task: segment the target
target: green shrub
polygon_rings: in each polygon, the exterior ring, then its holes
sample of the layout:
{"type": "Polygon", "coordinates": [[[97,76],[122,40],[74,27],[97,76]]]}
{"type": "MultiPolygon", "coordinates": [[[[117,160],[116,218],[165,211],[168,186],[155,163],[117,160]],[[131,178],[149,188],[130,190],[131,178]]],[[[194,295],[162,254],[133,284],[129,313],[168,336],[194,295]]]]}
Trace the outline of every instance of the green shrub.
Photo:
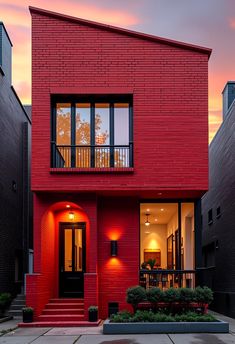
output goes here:
{"type": "Polygon", "coordinates": [[[129,311],[125,310],[124,310],[120,312],[119,312],[116,314],[112,314],[110,318],[110,322],[118,322],[122,323],[125,322],[129,322],[129,320],[132,316],[132,315],[129,311]]]}
{"type": "Polygon", "coordinates": [[[205,286],[203,288],[201,287],[196,287],[195,292],[195,301],[197,301],[199,303],[205,303],[210,304],[213,300],[213,293],[211,289],[205,286]]]}
{"type": "Polygon", "coordinates": [[[195,291],[193,289],[187,288],[180,288],[179,291],[179,301],[188,303],[191,302],[195,301],[195,291]]]}
{"type": "Polygon", "coordinates": [[[11,301],[11,294],[9,293],[1,293],[0,296],[0,313],[2,313],[3,314],[6,308],[10,305],[11,301]]]}
{"type": "Polygon", "coordinates": [[[124,323],[137,322],[210,322],[217,321],[213,316],[209,314],[203,315],[198,314],[194,312],[188,312],[181,314],[177,314],[173,316],[172,314],[166,314],[163,312],[154,313],[151,311],[145,311],[137,310],[135,314],[133,316],[130,312],[126,311],[120,312],[112,316],[110,320],[112,322],[124,323]]]}
{"type": "Polygon", "coordinates": [[[165,290],[163,294],[163,301],[173,303],[171,302],[175,302],[179,301],[180,297],[180,289],[174,288],[170,288],[166,290],[165,290]]]}
{"type": "Polygon", "coordinates": [[[155,288],[152,288],[146,291],[146,295],[147,299],[149,302],[154,303],[161,301],[163,297],[163,293],[160,288],[159,288],[153,287],[155,288]]]}
{"type": "Polygon", "coordinates": [[[133,308],[134,312],[135,312],[137,307],[139,303],[146,300],[146,290],[142,287],[138,286],[134,286],[127,289],[127,294],[126,299],[127,303],[131,304],[133,308]]]}
{"type": "Polygon", "coordinates": [[[147,262],[148,265],[150,266],[151,270],[153,269],[156,263],[156,259],[149,259],[147,262]]]}
{"type": "Polygon", "coordinates": [[[98,306],[95,306],[91,305],[88,309],[89,312],[97,312],[98,310],[98,306]]]}
{"type": "Polygon", "coordinates": [[[35,310],[31,307],[28,306],[24,307],[23,306],[22,311],[25,313],[33,313],[34,311],[35,310]]]}

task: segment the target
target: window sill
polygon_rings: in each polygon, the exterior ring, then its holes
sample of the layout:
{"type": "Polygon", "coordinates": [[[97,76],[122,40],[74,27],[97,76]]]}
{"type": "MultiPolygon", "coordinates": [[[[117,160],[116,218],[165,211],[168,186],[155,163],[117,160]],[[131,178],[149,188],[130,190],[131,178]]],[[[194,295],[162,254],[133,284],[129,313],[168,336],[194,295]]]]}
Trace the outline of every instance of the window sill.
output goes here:
{"type": "Polygon", "coordinates": [[[50,173],[92,173],[133,173],[135,168],[131,167],[117,168],[113,167],[114,168],[50,168],[50,173]]]}

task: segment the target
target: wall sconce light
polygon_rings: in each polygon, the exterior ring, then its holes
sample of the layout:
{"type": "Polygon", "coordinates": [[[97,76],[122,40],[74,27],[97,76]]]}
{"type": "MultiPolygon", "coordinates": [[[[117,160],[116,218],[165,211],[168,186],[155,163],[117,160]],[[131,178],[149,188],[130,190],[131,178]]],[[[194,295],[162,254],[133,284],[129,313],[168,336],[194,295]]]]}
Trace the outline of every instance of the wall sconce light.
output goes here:
{"type": "Polygon", "coordinates": [[[118,252],[117,253],[118,249],[117,244],[117,240],[111,240],[111,255],[112,257],[116,257],[118,252]]]}
{"type": "Polygon", "coordinates": [[[68,215],[69,219],[70,220],[74,220],[75,216],[74,212],[70,211],[68,215]]]}

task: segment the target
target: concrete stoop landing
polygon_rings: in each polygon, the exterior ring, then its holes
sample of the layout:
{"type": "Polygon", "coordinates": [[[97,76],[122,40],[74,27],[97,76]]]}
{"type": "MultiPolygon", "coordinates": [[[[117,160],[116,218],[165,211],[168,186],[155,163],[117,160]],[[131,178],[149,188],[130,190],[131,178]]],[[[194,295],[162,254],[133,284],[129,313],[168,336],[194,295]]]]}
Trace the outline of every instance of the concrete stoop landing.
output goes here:
{"type": "Polygon", "coordinates": [[[37,320],[31,323],[22,323],[24,322],[18,324],[19,327],[62,327],[99,326],[100,320],[96,322],[91,322],[84,320],[84,299],[62,298],[56,298],[51,300],[46,305],[42,313],[37,320]]]}

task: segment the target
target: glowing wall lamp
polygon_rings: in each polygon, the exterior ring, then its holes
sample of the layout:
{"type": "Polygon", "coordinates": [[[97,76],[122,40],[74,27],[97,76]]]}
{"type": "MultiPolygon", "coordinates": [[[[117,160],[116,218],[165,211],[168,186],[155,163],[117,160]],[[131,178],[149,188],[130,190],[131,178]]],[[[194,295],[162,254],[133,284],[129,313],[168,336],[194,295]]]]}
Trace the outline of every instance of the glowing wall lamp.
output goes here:
{"type": "Polygon", "coordinates": [[[117,240],[111,240],[111,255],[112,257],[116,257],[118,252],[117,253],[118,249],[117,244],[117,240]]]}
{"type": "Polygon", "coordinates": [[[70,220],[74,220],[75,216],[74,212],[70,211],[68,215],[69,219],[70,220]]]}

